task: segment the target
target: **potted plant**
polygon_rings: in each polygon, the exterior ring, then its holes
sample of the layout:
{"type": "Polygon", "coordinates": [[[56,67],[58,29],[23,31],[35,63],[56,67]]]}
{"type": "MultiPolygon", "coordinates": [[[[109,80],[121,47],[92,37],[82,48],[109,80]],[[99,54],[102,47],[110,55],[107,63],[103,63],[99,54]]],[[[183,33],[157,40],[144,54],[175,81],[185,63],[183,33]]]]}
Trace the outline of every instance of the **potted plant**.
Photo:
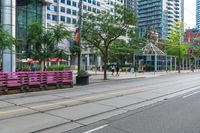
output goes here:
{"type": "Polygon", "coordinates": [[[87,72],[83,70],[80,70],[80,71],[76,77],[76,84],[79,85],[88,85],[89,83],[89,78],[90,74],[87,72]]]}

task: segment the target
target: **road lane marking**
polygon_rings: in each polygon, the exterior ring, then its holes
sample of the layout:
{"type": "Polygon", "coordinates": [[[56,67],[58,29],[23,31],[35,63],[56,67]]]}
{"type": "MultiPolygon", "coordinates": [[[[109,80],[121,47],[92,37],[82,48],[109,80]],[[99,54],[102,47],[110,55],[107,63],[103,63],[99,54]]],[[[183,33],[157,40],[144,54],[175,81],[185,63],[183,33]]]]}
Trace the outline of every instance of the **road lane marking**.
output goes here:
{"type": "Polygon", "coordinates": [[[15,109],[7,111],[0,112],[0,115],[5,115],[11,113],[24,111],[29,109],[25,108],[21,108],[23,109],[15,109]]]}
{"type": "MultiPolygon", "coordinates": [[[[29,105],[29,107],[27,104],[27,108],[25,107],[21,109],[12,109],[8,110],[0,111],[0,116],[9,114],[13,114],[16,113],[16,114],[20,112],[25,112],[32,109],[41,109],[47,107],[52,107],[56,105],[61,106],[64,104],[69,105],[69,104],[72,105],[76,105],[74,104],[79,103],[83,101],[95,100],[108,97],[112,98],[111,94],[112,95],[116,95],[125,94],[133,93],[133,91],[131,87],[130,89],[120,90],[104,92],[98,93],[93,95],[77,97],[73,99],[67,99],[62,101],[58,101],[50,103],[43,104],[39,105],[34,105],[36,106],[32,105],[33,106],[29,105]]],[[[185,98],[200,92],[200,91],[198,92],[196,92],[186,96],[184,96],[185,98]]],[[[137,92],[140,93],[142,92],[137,92]]]]}
{"type": "Polygon", "coordinates": [[[102,129],[108,126],[108,124],[106,124],[104,125],[93,129],[83,132],[84,133],[91,133],[98,130],[102,129]]]}
{"type": "Polygon", "coordinates": [[[186,98],[196,94],[200,93],[200,91],[195,91],[197,92],[194,92],[190,94],[183,96],[183,98],[186,98]]]}

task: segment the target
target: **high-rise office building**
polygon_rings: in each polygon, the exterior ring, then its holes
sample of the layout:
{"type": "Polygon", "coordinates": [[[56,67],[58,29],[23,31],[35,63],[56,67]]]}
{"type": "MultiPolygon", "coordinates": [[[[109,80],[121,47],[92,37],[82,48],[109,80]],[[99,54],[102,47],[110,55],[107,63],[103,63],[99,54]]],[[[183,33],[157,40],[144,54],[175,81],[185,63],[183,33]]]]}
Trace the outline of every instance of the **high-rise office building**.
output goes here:
{"type": "Polygon", "coordinates": [[[128,9],[132,10],[136,10],[136,0],[124,0],[124,6],[128,9]]]}
{"type": "Polygon", "coordinates": [[[19,46],[15,48],[13,46],[13,50],[5,49],[2,56],[3,62],[2,61],[3,66],[0,66],[1,67],[3,68],[3,71],[10,72],[14,72],[16,68],[16,57],[20,58],[19,57],[23,51],[24,45],[26,45],[27,26],[31,23],[36,20],[44,20],[46,19],[42,17],[47,15],[43,14],[45,10],[46,9],[44,5],[49,1],[47,0],[0,0],[0,25],[14,37],[19,40],[23,40],[19,46]]]}
{"type": "Polygon", "coordinates": [[[200,0],[196,0],[196,26],[199,31],[200,29],[200,0]]]}
{"type": "MultiPolygon", "coordinates": [[[[79,0],[53,0],[53,2],[52,4],[48,4],[47,9],[47,24],[53,25],[57,24],[61,24],[61,23],[65,24],[70,31],[75,31],[75,27],[77,26],[78,20],[79,7],[78,6],[79,0]]],[[[100,0],[83,0],[83,13],[91,12],[98,13],[100,12],[101,5],[100,0]]]]}
{"type": "Polygon", "coordinates": [[[138,25],[139,23],[139,32],[140,36],[144,36],[148,30],[149,28],[153,28],[158,32],[161,39],[166,39],[168,36],[169,29],[172,27],[175,21],[183,21],[184,11],[183,13],[184,3],[183,5],[184,0],[138,0],[137,3],[137,11],[139,20],[138,25]]]}
{"type": "MultiPolygon", "coordinates": [[[[70,31],[74,32],[77,26],[78,19],[79,19],[78,15],[79,11],[79,7],[78,6],[79,0],[53,0],[53,3],[47,5],[47,25],[52,25],[64,23],[66,26],[70,31]]],[[[83,14],[86,13],[100,13],[101,10],[107,10],[111,12],[114,12],[114,5],[120,5],[124,6],[126,0],[81,0],[83,1],[82,10],[83,8],[83,14]]],[[[84,66],[98,65],[99,66],[101,61],[99,57],[96,58],[89,48],[87,48],[82,50],[82,54],[81,57],[82,57],[81,61],[81,65],[84,66]]],[[[71,66],[76,66],[77,64],[77,58],[72,56],[67,60],[71,60],[67,63],[69,64],[69,62],[71,66]]],[[[65,41],[62,46],[66,48],[65,50],[68,49],[69,45],[69,42],[65,41]]],[[[126,4],[127,8],[131,8],[130,6],[132,3],[131,4],[129,3],[133,0],[127,0],[128,1],[126,4]],[[129,6],[128,5],[129,4],[130,4],[129,6]]]]}

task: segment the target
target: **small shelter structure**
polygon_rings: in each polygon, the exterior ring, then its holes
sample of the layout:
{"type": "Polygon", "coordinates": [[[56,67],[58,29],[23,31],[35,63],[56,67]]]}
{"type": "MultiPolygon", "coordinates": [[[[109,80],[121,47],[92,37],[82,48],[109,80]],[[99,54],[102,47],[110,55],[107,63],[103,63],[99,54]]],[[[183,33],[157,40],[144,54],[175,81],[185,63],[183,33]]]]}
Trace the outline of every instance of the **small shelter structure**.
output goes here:
{"type": "Polygon", "coordinates": [[[134,56],[135,64],[135,65],[139,72],[148,71],[155,71],[172,70],[176,70],[176,58],[173,56],[167,55],[166,53],[161,50],[151,42],[149,42],[146,46],[141,49],[141,54],[137,55],[134,56]]]}

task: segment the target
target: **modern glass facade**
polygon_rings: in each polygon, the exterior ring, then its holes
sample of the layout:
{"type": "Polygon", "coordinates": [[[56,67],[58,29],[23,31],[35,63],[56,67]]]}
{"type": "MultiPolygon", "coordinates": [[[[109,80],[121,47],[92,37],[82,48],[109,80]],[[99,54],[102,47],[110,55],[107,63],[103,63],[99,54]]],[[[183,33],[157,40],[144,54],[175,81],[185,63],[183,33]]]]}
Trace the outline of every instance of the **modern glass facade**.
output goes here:
{"type": "Polygon", "coordinates": [[[136,0],[124,0],[124,5],[127,9],[134,10],[136,9],[136,0]]]}
{"type": "Polygon", "coordinates": [[[41,0],[16,0],[16,37],[18,40],[22,40],[19,42],[21,43],[17,48],[17,55],[20,56],[23,51],[27,48],[26,40],[27,34],[27,28],[31,23],[35,21],[40,20],[42,21],[43,16],[42,15],[43,4],[42,4],[41,0]]]}
{"type": "Polygon", "coordinates": [[[196,25],[198,30],[200,30],[200,0],[196,0],[196,25]]]}
{"type": "Polygon", "coordinates": [[[27,31],[26,30],[28,25],[29,25],[34,21],[38,20],[42,20],[42,2],[41,4],[40,0],[16,0],[16,19],[17,17],[16,22],[16,37],[19,39],[24,39],[26,36],[27,31]]]}
{"type": "Polygon", "coordinates": [[[144,36],[149,28],[154,28],[159,34],[161,39],[166,39],[168,35],[168,32],[170,28],[174,23],[176,21],[184,20],[183,19],[183,0],[142,0],[138,0],[137,3],[137,11],[139,19],[139,32],[140,36],[144,36]]]}

